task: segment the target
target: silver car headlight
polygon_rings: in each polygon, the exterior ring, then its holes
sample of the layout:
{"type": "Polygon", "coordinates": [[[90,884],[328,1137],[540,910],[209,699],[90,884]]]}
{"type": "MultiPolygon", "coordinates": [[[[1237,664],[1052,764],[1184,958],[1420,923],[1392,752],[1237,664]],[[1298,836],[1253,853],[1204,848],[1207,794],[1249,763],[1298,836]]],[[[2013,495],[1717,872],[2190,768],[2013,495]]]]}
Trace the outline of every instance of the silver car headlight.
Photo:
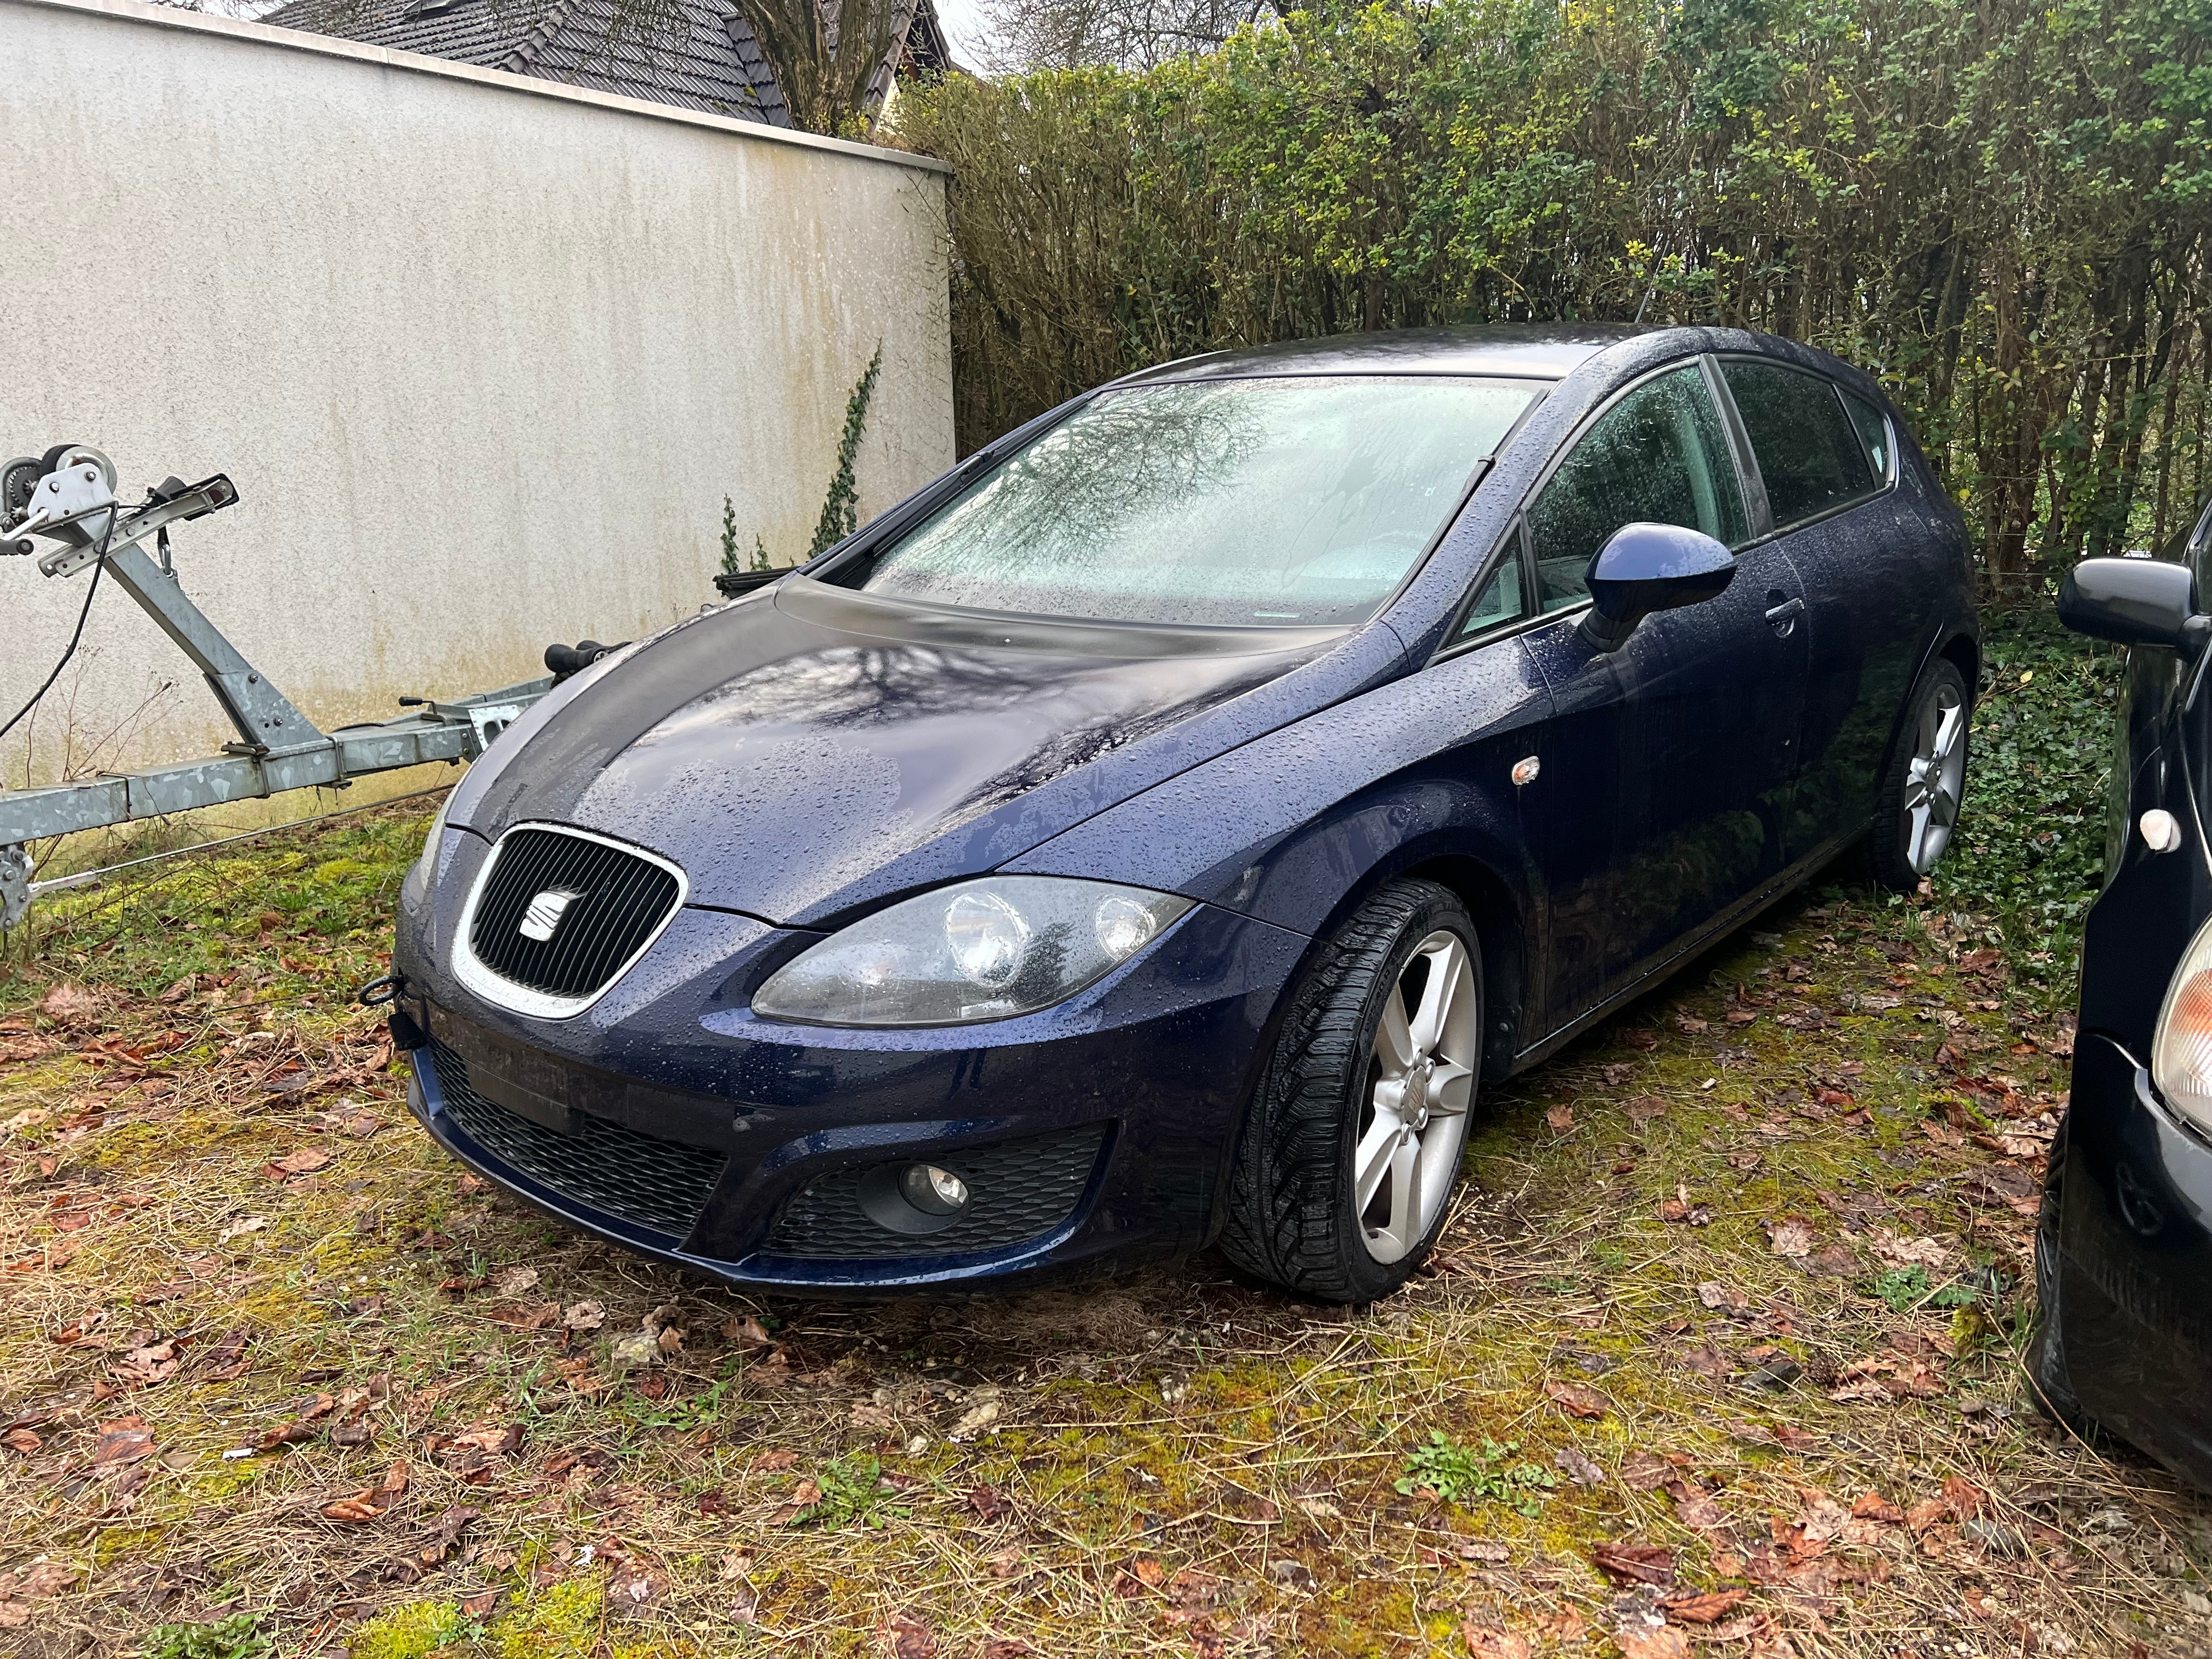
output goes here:
{"type": "Polygon", "coordinates": [[[2208,922],[2193,938],[2170,983],[2154,1034],[2150,1066],[2153,1079],[2169,1107],[2200,1129],[2212,1133],[2212,922],[2208,922]]]}
{"type": "Polygon", "coordinates": [[[1042,1009],[1066,1000],[1128,959],[1193,906],[1184,897],[1108,883],[1051,877],[1001,876],[968,881],[901,902],[851,925],[782,966],[753,996],[752,1010],[763,1018],[837,1026],[938,1026],[993,1021],[1042,1009]]]}
{"type": "Polygon", "coordinates": [[[402,899],[411,909],[426,895],[435,873],[437,854],[447,824],[447,814],[456,792],[449,787],[429,825],[423,848],[403,878],[402,899]]]}

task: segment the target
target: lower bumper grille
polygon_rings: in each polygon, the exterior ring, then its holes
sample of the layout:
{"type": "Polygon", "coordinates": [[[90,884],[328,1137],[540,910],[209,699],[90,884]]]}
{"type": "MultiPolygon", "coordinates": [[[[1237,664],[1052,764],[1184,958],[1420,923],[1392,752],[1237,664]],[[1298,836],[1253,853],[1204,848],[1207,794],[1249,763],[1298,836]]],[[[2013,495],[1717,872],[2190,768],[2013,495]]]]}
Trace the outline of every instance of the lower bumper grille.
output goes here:
{"type": "Polygon", "coordinates": [[[679,1240],[693,1228],[728,1163],[725,1154],[660,1139],[600,1118],[578,1113],[579,1133],[568,1136],[542,1127],[483,1097],[471,1087],[466,1061],[454,1049],[434,1040],[428,1050],[447,1115],[483,1149],[577,1203],[679,1240]]]}
{"type": "Polygon", "coordinates": [[[839,1170],[817,1178],[790,1200],[761,1250],[766,1255],[804,1258],[861,1259],[948,1255],[1012,1246],[1047,1234],[1065,1223],[1080,1200],[1097,1164],[1106,1132],[1103,1124],[980,1149],[929,1154],[930,1161],[961,1176],[971,1194],[968,1210],[945,1226],[922,1235],[896,1232],[869,1217],[861,1200],[862,1170],[839,1170]]]}

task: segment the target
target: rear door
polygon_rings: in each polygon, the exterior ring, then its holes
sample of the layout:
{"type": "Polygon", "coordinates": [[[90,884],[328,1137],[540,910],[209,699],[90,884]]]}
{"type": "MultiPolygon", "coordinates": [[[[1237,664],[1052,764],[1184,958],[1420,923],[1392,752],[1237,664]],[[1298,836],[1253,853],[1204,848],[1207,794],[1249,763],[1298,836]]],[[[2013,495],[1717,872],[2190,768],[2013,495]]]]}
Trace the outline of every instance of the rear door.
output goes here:
{"type": "Polygon", "coordinates": [[[1897,463],[1894,436],[1887,414],[1819,374],[1770,359],[1735,356],[1721,360],[1722,374],[1753,459],[1771,526],[1769,544],[1780,546],[1803,583],[1808,672],[1798,777],[1785,835],[1784,857],[1792,864],[1860,830],[1871,818],[1881,772],[1929,627],[1942,598],[1942,570],[1929,553],[1931,529],[1921,512],[1893,483],[1897,463]]]}
{"type": "Polygon", "coordinates": [[[1524,514],[1538,604],[1555,618],[1527,636],[1552,691],[1555,710],[1543,733],[1541,781],[1528,791],[1537,856],[1552,863],[1555,1027],[1624,987],[1778,873],[1807,669],[1801,588],[1787,554],[1777,545],[1750,545],[1753,524],[1708,365],[1696,360],[1646,379],[1623,393],[1574,442],[1524,514]],[[1637,520],[1688,525],[1740,550],[1738,574],[1717,599],[1649,617],[1617,653],[1599,653],[1579,637],[1589,562],[1615,529],[1637,520]]]}

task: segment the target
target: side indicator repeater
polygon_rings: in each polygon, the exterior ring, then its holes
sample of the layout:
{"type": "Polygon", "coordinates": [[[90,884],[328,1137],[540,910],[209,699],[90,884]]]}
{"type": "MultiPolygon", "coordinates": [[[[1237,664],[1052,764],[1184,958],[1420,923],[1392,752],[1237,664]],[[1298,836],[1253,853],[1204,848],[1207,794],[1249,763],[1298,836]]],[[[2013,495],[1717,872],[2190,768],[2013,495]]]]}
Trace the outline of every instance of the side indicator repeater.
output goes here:
{"type": "Polygon", "coordinates": [[[1532,755],[1521,760],[1513,766],[1510,775],[1512,782],[1517,787],[1524,787],[1537,777],[1540,770],[1540,759],[1532,755]]]}

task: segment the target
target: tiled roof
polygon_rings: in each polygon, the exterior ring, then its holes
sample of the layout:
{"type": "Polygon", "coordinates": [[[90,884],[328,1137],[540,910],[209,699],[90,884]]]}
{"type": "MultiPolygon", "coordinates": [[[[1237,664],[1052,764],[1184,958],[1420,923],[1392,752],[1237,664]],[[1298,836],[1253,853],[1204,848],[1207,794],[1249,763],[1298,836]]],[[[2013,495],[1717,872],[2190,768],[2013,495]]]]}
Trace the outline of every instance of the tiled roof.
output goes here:
{"type": "Polygon", "coordinates": [[[792,124],[784,98],[744,15],[727,0],[662,0],[649,8],[635,0],[458,0],[443,6],[418,0],[295,0],[260,21],[611,93],[787,127],[792,124]]]}

